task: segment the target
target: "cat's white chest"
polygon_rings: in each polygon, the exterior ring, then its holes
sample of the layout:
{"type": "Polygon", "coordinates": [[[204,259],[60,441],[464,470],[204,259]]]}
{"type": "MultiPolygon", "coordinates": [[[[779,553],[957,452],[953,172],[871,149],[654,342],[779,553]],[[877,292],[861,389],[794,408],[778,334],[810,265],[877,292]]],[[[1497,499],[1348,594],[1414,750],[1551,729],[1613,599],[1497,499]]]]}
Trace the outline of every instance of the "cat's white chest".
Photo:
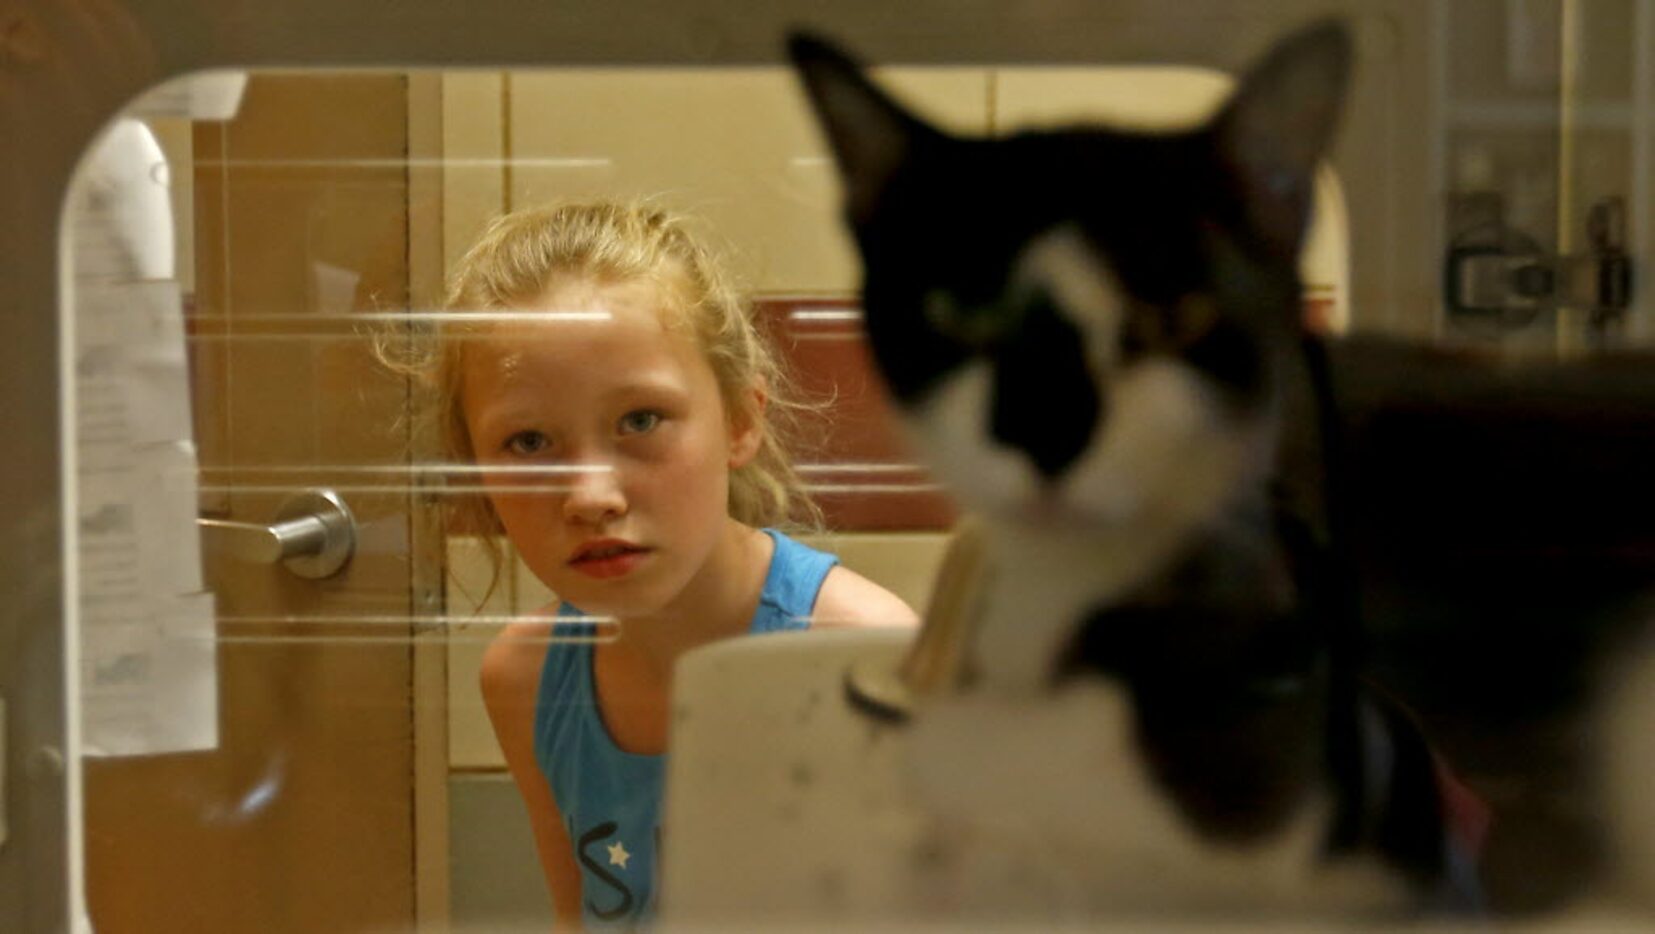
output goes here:
{"type": "Polygon", "coordinates": [[[916,799],[931,817],[938,850],[949,854],[915,881],[931,902],[972,906],[986,913],[1013,908],[1031,917],[1203,917],[1232,920],[1250,917],[1362,916],[1363,912],[1397,910],[1408,897],[1401,880],[1371,861],[1331,865],[1323,857],[1330,796],[1312,792],[1275,836],[1246,847],[1219,845],[1200,839],[1148,773],[1136,744],[1132,703],[1123,690],[1102,680],[1078,681],[1055,693],[1021,698],[964,694],[931,704],[913,724],[908,765],[916,799]],[[1013,866],[1026,880],[1037,874],[1042,884],[1020,890],[1008,883],[1013,866]]]}
{"type": "Polygon", "coordinates": [[[1613,901],[1632,904],[1645,911],[1655,910],[1655,796],[1649,784],[1655,775],[1655,631],[1647,631],[1644,639],[1618,672],[1601,711],[1600,758],[1613,851],[1613,874],[1605,888],[1613,901]]]}

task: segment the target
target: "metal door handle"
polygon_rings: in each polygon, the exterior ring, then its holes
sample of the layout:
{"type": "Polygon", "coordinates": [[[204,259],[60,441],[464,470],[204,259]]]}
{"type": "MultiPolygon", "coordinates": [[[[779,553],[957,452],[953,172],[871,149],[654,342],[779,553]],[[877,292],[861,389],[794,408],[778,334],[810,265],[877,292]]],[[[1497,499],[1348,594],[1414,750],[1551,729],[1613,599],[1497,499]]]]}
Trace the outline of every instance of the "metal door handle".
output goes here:
{"type": "Polygon", "coordinates": [[[353,556],[356,537],[354,516],[340,496],[332,490],[314,489],[299,494],[284,502],[270,525],[217,519],[197,519],[204,546],[210,550],[228,553],[241,560],[257,563],[283,563],[293,574],[310,579],[326,578],[340,571],[353,556]]]}

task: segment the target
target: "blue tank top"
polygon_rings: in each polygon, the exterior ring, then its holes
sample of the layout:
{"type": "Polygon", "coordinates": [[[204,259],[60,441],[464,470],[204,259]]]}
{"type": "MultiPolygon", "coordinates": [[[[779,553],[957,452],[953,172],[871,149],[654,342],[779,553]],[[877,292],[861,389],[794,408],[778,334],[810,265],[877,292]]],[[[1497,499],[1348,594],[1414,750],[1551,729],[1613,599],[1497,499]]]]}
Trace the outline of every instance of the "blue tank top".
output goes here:
{"type": "MultiPolygon", "coordinates": [[[[652,917],[665,756],[633,754],[619,748],[608,733],[595,702],[591,642],[554,643],[548,647],[539,682],[534,719],[534,755],[548,781],[567,830],[582,877],[582,911],[587,927],[636,926],[652,917]]],[[[765,530],[774,542],[774,551],[749,632],[758,633],[805,629],[822,582],[838,559],[799,543],[774,530],[765,530]]],[[[560,608],[552,629],[556,638],[589,638],[595,635],[595,624],[561,620],[585,615],[566,604],[560,608]]]]}

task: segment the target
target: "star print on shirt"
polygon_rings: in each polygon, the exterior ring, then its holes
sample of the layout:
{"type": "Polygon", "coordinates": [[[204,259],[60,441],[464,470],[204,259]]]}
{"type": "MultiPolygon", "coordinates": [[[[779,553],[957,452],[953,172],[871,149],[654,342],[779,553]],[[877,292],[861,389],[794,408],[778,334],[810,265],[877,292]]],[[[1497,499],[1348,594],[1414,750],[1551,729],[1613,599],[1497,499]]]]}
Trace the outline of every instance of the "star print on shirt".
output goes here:
{"type": "Polygon", "coordinates": [[[631,856],[626,850],[622,842],[618,842],[607,847],[609,855],[609,864],[625,869],[631,856]]]}

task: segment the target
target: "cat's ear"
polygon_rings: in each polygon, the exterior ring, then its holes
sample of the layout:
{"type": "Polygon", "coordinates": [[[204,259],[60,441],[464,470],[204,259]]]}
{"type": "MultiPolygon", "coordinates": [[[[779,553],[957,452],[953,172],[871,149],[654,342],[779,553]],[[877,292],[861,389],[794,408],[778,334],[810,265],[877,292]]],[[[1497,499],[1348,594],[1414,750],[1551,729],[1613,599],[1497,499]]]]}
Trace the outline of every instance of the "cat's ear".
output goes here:
{"type": "Polygon", "coordinates": [[[1296,255],[1307,225],[1316,166],[1328,151],[1335,133],[1350,74],[1351,44],[1346,28],[1337,21],[1326,21],[1304,29],[1279,42],[1241,81],[1237,91],[1211,125],[1220,153],[1231,168],[1238,192],[1253,224],[1272,246],[1296,255]]]}
{"type": "Polygon", "coordinates": [[[853,223],[866,223],[890,179],[911,155],[918,137],[933,132],[867,79],[862,66],[827,42],[809,34],[795,33],[788,38],[788,50],[832,150],[845,186],[847,206],[853,223]]]}

